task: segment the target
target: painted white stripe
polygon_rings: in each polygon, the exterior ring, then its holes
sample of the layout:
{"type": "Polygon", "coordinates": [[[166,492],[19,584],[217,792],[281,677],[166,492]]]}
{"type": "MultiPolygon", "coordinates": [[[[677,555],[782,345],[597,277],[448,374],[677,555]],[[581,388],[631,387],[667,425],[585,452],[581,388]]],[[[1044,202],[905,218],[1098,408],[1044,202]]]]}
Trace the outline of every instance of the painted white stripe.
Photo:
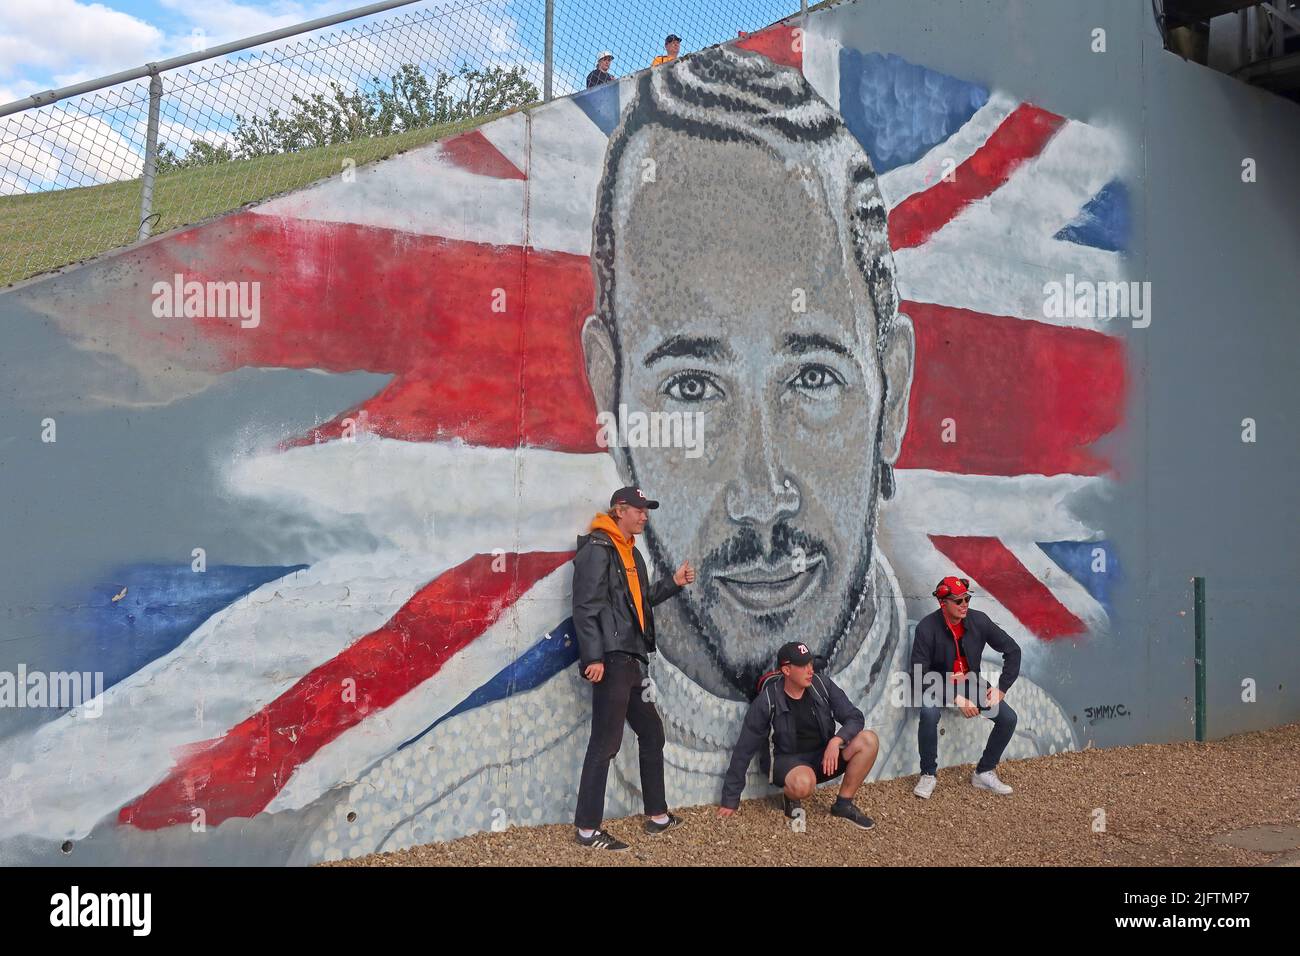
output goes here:
{"type": "Polygon", "coordinates": [[[834,109],[838,112],[840,101],[840,83],[839,58],[842,47],[839,37],[842,26],[832,17],[808,17],[805,28],[802,67],[803,74],[815,91],[834,109]]]}
{"type": "Polygon", "coordinates": [[[443,715],[511,663],[571,613],[572,565],[567,563],[526,592],[490,628],[447,661],[441,670],[389,707],[342,733],[296,770],[289,782],[268,806],[268,813],[304,807],[332,787],[353,785],[365,771],[443,715]]]}
{"type": "MultiPolygon", "coordinates": [[[[602,173],[608,138],[571,99],[564,99],[533,113],[529,205],[529,243],[533,247],[582,255],[590,255],[597,186],[602,173]]],[[[625,79],[620,82],[620,101],[632,96],[631,80],[625,79]]]]}
{"type": "Polygon", "coordinates": [[[1096,510],[1090,506],[1108,499],[1114,483],[1105,477],[1069,475],[1051,476],[1033,475],[1007,476],[964,475],[921,469],[896,470],[897,494],[881,507],[881,532],[970,536],[1016,537],[1017,528],[1032,532],[1034,540],[1091,540],[1099,533],[1076,516],[1075,511],[1096,510]]]}
{"type": "Polygon", "coordinates": [[[364,436],[354,443],[332,442],[239,459],[228,466],[227,482],[234,493],[263,500],[286,513],[301,515],[319,534],[337,536],[362,532],[399,551],[417,556],[432,549],[464,556],[501,549],[512,552],[562,550],[572,546],[576,533],[587,528],[592,516],[621,482],[611,457],[606,453],[573,454],[537,449],[486,448],[455,442],[426,443],[364,436]]]}
{"type": "Polygon", "coordinates": [[[950,169],[954,170],[974,154],[1019,104],[1015,99],[1001,92],[993,92],[987,101],[963,126],[947,139],[933,147],[917,161],[886,172],[879,177],[882,194],[891,209],[904,199],[937,184],[950,169]]]}
{"type": "Polygon", "coordinates": [[[1036,320],[1054,326],[1085,329],[1118,335],[1128,328],[1132,320],[1056,316],[1047,314],[1047,283],[1064,283],[1068,274],[1098,282],[1130,280],[1130,267],[1119,254],[1045,238],[1038,241],[1039,248],[1054,247],[1051,263],[1040,263],[998,252],[1002,237],[990,237],[983,245],[960,247],[928,244],[894,252],[899,295],[906,300],[943,305],[982,313],[1036,320]]]}

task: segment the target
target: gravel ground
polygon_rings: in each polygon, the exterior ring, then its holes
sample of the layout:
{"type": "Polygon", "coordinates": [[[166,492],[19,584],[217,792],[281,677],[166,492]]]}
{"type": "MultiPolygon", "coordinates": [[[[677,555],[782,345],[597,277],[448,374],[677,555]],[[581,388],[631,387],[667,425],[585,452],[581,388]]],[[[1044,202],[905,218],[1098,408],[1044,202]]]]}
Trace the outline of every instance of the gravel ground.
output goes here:
{"type": "Polygon", "coordinates": [[[655,838],[642,833],[640,816],[607,822],[607,829],[632,844],[631,852],[614,854],[576,847],[570,824],[480,833],[454,841],[322,865],[331,866],[625,865],[678,866],[833,865],[1196,865],[1264,865],[1274,855],[1212,842],[1213,836],[1253,824],[1300,824],[1300,723],[1203,744],[1183,743],[1082,751],[1002,763],[998,773],[1016,792],[1006,798],[971,788],[972,765],[942,769],[935,795],[927,802],[911,795],[917,776],[865,785],[855,800],[878,824],[866,833],[828,814],[836,789],[833,783],[807,801],[806,833],[793,833],[774,799],[745,801],[739,813],[726,821],[716,817],[715,807],[675,809],[686,821],[685,827],[655,838]]]}

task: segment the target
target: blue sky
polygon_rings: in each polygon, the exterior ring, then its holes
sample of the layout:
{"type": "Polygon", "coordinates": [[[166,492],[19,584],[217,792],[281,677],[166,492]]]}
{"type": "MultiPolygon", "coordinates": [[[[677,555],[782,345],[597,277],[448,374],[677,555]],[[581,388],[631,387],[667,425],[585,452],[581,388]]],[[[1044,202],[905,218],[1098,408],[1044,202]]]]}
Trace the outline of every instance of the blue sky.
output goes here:
{"type": "MultiPolygon", "coordinates": [[[[5,28],[0,38],[0,102],[184,53],[198,46],[209,46],[358,6],[363,0],[198,0],[107,0],[101,3],[78,0],[5,0],[5,28]]],[[[687,51],[734,36],[737,29],[755,29],[798,9],[797,0],[668,0],[650,6],[641,0],[557,0],[557,57],[573,74],[591,68],[587,61],[602,47],[616,51],[615,72],[628,72],[648,64],[648,58],[660,52],[664,34],[672,31],[684,36],[687,51]]],[[[518,26],[518,40],[539,60],[542,0],[446,0],[454,6],[480,5],[493,20],[507,14],[518,26]]],[[[435,5],[424,1],[413,8],[427,8],[435,5]]]]}

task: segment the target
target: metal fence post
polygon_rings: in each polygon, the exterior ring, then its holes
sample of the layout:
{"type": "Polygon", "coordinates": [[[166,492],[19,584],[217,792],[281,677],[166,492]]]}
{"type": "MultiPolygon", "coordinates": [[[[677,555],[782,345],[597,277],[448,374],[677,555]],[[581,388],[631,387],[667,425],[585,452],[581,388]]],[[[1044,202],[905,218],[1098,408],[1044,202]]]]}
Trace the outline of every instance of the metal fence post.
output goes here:
{"type": "Polygon", "coordinates": [[[1195,646],[1195,733],[1197,742],[1204,742],[1206,738],[1206,603],[1205,578],[1198,576],[1193,578],[1194,590],[1195,646]]]}
{"type": "Polygon", "coordinates": [[[550,101],[552,97],[554,22],[554,0],[546,0],[545,7],[544,63],[544,101],[550,101]]]}
{"type": "Polygon", "coordinates": [[[137,242],[150,237],[153,200],[153,193],[157,169],[158,134],[160,107],[163,90],[161,75],[155,71],[151,76],[149,86],[150,97],[146,141],[142,179],[140,218],[137,242]]]}

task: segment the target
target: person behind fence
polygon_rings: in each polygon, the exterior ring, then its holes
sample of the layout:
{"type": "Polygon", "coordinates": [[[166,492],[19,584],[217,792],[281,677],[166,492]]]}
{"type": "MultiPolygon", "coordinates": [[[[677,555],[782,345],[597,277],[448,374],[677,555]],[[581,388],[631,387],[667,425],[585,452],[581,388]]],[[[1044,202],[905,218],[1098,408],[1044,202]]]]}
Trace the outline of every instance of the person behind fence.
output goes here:
{"type": "Polygon", "coordinates": [[[590,89],[614,81],[615,77],[610,71],[614,57],[611,51],[606,50],[598,54],[596,68],[587,75],[585,88],[590,89]]]}
{"type": "Polygon", "coordinates": [[[638,738],[640,777],[648,834],[657,835],[682,825],[683,820],[667,811],[663,754],[665,735],[648,676],[648,656],[656,651],[653,607],[676,595],[696,578],[690,561],[684,561],[669,580],[661,576],[651,587],[646,566],[635,546],[635,536],[645,530],[649,510],[658,509],[659,502],[647,499],[638,487],[623,487],[611,495],[609,511],[595,515],[589,533],[579,537],[574,561],[573,620],[583,676],[593,685],[592,730],[581,773],[575,820],[577,842],[583,847],[616,851],[628,850],[628,845],[600,828],[610,763],[620,749],[625,721],[638,738]]]}
{"type": "Polygon", "coordinates": [[[864,729],[864,715],[829,677],[815,672],[813,655],[806,644],[791,641],[780,648],[777,659],[779,672],[765,677],[750,705],[724,781],[718,816],[729,817],[738,809],[748,767],[755,753],[766,745],[771,783],[782,787],[784,814],[792,820],[800,816],[802,800],[812,795],[817,785],[843,775],[838,796],[830,813],[868,831],[875,822],[857,808],[852,799],[873,766],[880,748],[876,733],[864,729]]]}
{"type": "Polygon", "coordinates": [[[671,34],[666,37],[664,45],[666,53],[653,59],[651,66],[656,67],[675,61],[679,54],[681,42],[681,38],[675,34],[671,34]]]}
{"type": "Polygon", "coordinates": [[[1016,728],[1018,717],[1004,698],[1020,672],[1021,650],[1017,643],[985,614],[969,607],[972,595],[969,579],[947,575],[932,592],[940,607],[917,623],[910,662],[911,678],[920,697],[918,735],[921,775],[913,794],[927,800],[935,790],[938,756],[938,725],[945,707],[956,708],[966,720],[979,715],[990,719],[993,724],[984,750],[972,777],[972,786],[1003,795],[1012,794],[1012,788],[997,778],[996,767],[1016,728]],[[1003,655],[1003,665],[996,689],[979,675],[979,667],[986,645],[1003,655]]]}

